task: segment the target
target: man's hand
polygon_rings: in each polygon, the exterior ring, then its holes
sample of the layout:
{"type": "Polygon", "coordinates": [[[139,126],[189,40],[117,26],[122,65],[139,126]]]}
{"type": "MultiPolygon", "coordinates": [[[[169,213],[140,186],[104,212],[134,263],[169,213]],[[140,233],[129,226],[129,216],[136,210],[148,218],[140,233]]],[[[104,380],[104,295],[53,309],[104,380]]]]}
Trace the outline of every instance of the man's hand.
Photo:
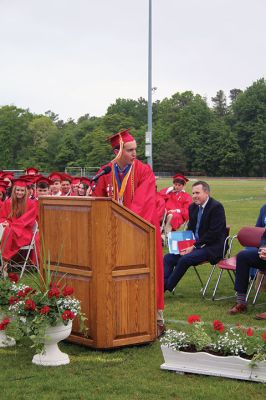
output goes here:
{"type": "Polygon", "coordinates": [[[180,252],[181,257],[182,256],[190,253],[194,250],[194,246],[191,246],[187,248],[181,251],[180,252]]]}
{"type": "Polygon", "coordinates": [[[265,260],[266,260],[266,246],[264,247],[260,247],[258,252],[259,254],[260,259],[265,260]]]}

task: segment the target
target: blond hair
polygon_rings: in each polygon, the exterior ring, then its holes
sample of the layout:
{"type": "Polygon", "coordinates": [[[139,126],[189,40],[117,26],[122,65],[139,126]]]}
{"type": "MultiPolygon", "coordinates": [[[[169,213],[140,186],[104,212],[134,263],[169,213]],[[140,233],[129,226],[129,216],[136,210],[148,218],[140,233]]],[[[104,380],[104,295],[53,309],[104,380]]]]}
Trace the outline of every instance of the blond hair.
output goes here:
{"type": "Polygon", "coordinates": [[[14,185],[12,190],[11,199],[11,211],[9,217],[13,217],[18,218],[25,213],[27,204],[28,192],[27,188],[25,186],[25,193],[23,197],[24,198],[19,199],[17,198],[16,193],[16,185],[14,185]]]}

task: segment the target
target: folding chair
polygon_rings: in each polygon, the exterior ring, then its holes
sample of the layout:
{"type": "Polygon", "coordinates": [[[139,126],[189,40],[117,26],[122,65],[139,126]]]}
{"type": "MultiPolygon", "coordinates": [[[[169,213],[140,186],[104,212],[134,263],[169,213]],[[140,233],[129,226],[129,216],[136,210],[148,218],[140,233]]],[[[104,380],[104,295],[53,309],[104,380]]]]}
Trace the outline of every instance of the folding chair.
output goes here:
{"type": "Polygon", "coordinates": [[[16,269],[21,268],[20,278],[21,278],[26,268],[31,267],[29,268],[34,267],[38,270],[39,270],[39,265],[38,254],[36,244],[36,236],[38,232],[38,224],[36,220],[33,227],[33,235],[30,244],[25,246],[21,247],[16,255],[14,260],[10,260],[9,263],[10,267],[12,267],[16,269]],[[31,261],[30,256],[31,252],[33,252],[35,260],[35,264],[31,261]],[[17,258],[18,259],[20,260],[16,262],[17,258]]]}
{"type": "Polygon", "coordinates": [[[254,281],[255,283],[257,280],[258,275],[260,272],[261,276],[260,279],[258,281],[258,285],[255,291],[255,293],[254,298],[252,302],[253,306],[255,304],[260,293],[261,288],[264,281],[265,278],[266,280],[266,270],[264,269],[258,269],[252,282],[251,283],[247,293],[246,300],[248,300],[250,293],[254,285],[254,281]]]}
{"type": "MultiPolygon", "coordinates": [[[[204,284],[202,279],[197,268],[199,266],[210,262],[206,260],[206,261],[203,262],[195,266],[193,266],[193,268],[201,284],[201,292],[203,297],[205,297],[206,293],[210,283],[215,270],[217,266],[217,262],[216,264],[211,264],[211,270],[206,282],[204,286],[204,284]]],[[[226,256],[227,252],[229,248],[229,243],[231,238],[230,235],[230,226],[227,226],[226,229],[226,237],[224,242],[223,255],[223,260],[226,256]]]]}
{"type": "MultiPolygon", "coordinates": [[[[215,285],[214,290],[212,296],[212,300],[220,300],[229,298],[233,296],[215,298],[218,287],[221,280],[222,275],[225,270],[228,274],[234,286],[234,278],[236,267],[236,256],[231,256],[233,244],[236,238],[241,245],[241,246],[246,247],[259,247],[260,241],[265,228],[253,227],[242,227],[237,234],[232,237],[229,247],[228,256],[224,258],[217,263],[217,266],[220,270],[217,281],[215,285]]],[[[249,295],[249,294],[254,282],[254,278],[250,284],[246,299],[249,295]]]]}

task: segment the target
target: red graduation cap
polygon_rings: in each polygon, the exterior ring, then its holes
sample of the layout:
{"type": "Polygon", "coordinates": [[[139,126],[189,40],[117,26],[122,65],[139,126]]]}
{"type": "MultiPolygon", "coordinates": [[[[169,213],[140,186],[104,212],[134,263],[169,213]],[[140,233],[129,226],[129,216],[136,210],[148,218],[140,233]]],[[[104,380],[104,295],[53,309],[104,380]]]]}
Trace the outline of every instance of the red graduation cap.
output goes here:
{"type": "Polygon", "coordinates": [[[61,173],[61,180],[64,181],[70,181],[68,182],[72,183],[72,178],[69,174],[65,173],[61,173]]]}
{"type": "Polygon", "coordinates": [[[174,176],[173,177],[173,181],[177,180],[177,179],[185,181],[183,182],[186,183],[190,180],[186,178],[183,174],[179,173],[178,173],[174,176]]]}
{"type": "Polygon", "coordinates": [[[12,172],[2,172],[1,178],[3,179],[5,178],[9,178],[7,179],[12,180],[14,177],[14,173],[12,172]]]}
{"type": "Polygon", "coordinates": [[[60,181],[61,183],[62,177],[60,172],[51,172],[48,177],[51,181],[60,181]]]}
{"type": "Polygon", "coordinates": [[[112,148],[115,148],[120,146],[120,143],[125,143],[134,141],[136,139],[129,133],[130,129],[131,128],[127,128],[129,129],[123,130],[111,136],[106,139],[111,144],[112,148]]]}
{"type": "Polygon", "coordinates": [[[54,182],[47,177],[45,177],[41,175],[41,176],[38,177],[35,182],[36,182],[36,186],[37,185],[41,183],[44,183],[48,185],[49,186],[54,182]]]}
{"type": "Polygon", "coordinates": [[[19,177],[20,178],[14,179],[12,180],[13,184],[13,186],[26,187],[29,185],[29,181],[27,179],[19,177]]]}
{"type": "Polygon", "coordinates": [[[86,177],[82,177],[80,180],[80,183],[87,184],[85,185],[90,186],[91,184],[91,180],[90,179],[86,177]]]}
{"type": "Polygon", "coordinates": [[[34,175],[38,174],[39,170],[33,167],[30,167],[24,170],[25,174],[30,175],[34,175]]]}
{"type": "Polygon", "coordinates": [[[72,182],[71,183],[75,185],[75,184],[79,184],[81,180],[81,178],[79,177],[74,177],[73,179],[72,177],[72,182]]]}
{"type": "Polygon", "coordinates": [[[39,175],[38,176],[36,175],[22,175],[18,178],[24,180],[27,182],[27,186],[30,186],[34,184],[36,180],[39,175]]]}

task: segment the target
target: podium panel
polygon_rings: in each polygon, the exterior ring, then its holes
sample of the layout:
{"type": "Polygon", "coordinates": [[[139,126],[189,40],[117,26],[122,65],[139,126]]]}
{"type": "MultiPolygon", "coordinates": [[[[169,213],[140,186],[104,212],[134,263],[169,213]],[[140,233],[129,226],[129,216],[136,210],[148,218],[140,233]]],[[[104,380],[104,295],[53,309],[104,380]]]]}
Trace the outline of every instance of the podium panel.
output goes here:
{"type": "Polygon", "coordinates": [[[44,253],[50,260],[52,270],[56,270],[66,283],[74,287],[76,297],[81,301],[82,309],[87,318],[88,335],[84,337],[78,331],[78,323],[74,322],[70,340],[90,347],[101,348],[109,348],[153,341],[156,337],[156,312],[155,251],[155,228],[138,216],[111,199],[106,198],[60,197],[44,197],[39,200],[40,214],[40,232],[44,245],[44,253]]]}

